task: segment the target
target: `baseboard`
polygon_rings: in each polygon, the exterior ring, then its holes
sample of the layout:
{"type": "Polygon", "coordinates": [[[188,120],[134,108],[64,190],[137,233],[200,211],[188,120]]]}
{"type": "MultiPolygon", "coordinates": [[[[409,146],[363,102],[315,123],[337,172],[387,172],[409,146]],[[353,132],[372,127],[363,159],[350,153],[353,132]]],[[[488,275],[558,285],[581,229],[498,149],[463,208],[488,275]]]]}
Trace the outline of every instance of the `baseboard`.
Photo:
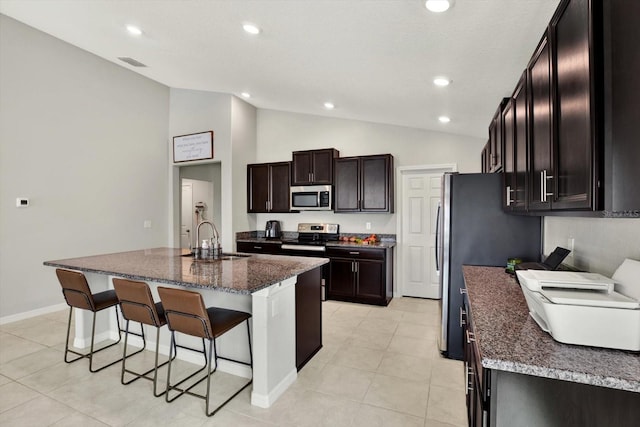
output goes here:
{"type": "Polygon", "coordinates": [[[52,313],[66,309],[70,308],[65,302],[60,304],[54,305],[12,315],[0,317],[0,325],[2,325],[19,321],[35,317],[46,314],[52,313]]]}
{"type": "Polygon", "coordinates": [[[287,390],[290,385],[294,383],[297,378],[297,369],[294,367],[290,373],[266,395],[256,393],[255,388],[253,390],[251,394],[251,404],[263,408],[268,408],[287,390]]]}

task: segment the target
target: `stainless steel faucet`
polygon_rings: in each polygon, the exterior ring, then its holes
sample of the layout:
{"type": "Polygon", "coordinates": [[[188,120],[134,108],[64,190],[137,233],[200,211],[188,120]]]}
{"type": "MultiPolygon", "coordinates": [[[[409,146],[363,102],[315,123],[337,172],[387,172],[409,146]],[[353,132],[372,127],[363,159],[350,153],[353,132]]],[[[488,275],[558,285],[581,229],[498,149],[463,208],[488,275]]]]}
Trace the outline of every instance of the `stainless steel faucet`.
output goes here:
{"type": "Polygon", "coordinates": [[[217,257],[221,252],[220,240],[220,236],[218,231],[215,225],[212,221],[206,220],[202,220],[198,225],[196,231],[196,258],[198,255],[198,253],[202,254],[202,249],[200,239],[200,229],[202,225],[207,224],[211,227],[213,236],[210,240],[211,244],[211,250],[213,257],[217,257]]]}

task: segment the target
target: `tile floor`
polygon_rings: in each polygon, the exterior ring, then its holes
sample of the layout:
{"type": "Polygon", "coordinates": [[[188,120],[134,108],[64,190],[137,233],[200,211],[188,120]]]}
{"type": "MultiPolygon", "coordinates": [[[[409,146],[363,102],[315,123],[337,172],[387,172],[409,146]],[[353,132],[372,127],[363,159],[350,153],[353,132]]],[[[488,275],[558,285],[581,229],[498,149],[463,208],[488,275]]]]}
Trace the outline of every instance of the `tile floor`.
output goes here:
{"type": "MultiPolygon", "coordinates": [[[[386,308],[330,301],[323,303],[323,348],[299,373],[298,379],[270,409],[251,407],[249,389],[244,391],[212,418],[205,417],[203,400],[185,396],[169,404],[151,394],[152,383],[143,379],[125,387],[120,384],[120,364],[94,374],[89,374],[87,360],[65,365],[63,355],[67,310],[0,326],[0,426],[155,426],[159,425],[188,426],[388,426],[466,426],[463,363],[440,358],[436,338],[439,330],[438,301],[396,297],[386,308]]],[[[223,373],[216,373],[215,387],[234,387],[239,378],[223,373]]],[[[152,362],[152,352],[146,352],[137,362],[152,362]]],[[[188,369],[187,363],[182,362],[178,369],[188,369]]]]}

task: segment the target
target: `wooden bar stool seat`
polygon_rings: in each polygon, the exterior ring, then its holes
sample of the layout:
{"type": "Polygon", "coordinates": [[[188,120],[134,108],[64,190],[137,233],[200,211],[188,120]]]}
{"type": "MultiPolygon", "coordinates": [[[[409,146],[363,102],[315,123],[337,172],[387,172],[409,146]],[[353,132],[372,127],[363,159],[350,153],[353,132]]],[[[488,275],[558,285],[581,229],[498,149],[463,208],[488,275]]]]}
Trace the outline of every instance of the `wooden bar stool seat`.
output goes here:
{"type": "Polygon", "coordinates": [[[167,364],[168,360],[158,365],[159,353],[160,328],[167,323],[162,302],[154,302],[148,283],[119,278],[113,278],[114,289],[119,301],[122,314],[126,321],[124,346],[122,362],[121,381],[122,385],[128,385],[140,378],[144,378],[153,382],[153,393],[156,398],[163,395],[165,391],[158,393],[157,387],[158,369],[167,364]],[[146,341],[143,325],[154,326],[156,330],[155,363],[153,367],[142,373],[127,369],[126,360],[146,349],[146,341]],[[131,354],[127,355],[127,348],[129,333],[142,338],[142,349],[131,354]],[[140,322],[141,330],[140,334],[129,330],[129,321],[140,322]],[[132,379],[125,381],[125,373],[133,375],[132,379]],[[153,377],[148,376],[153,371],[153,377]]]}
{"type": "Polygon", "coordinates": [[[71,363],[84,358],[88,358],[90,372],[98,372],[121,361],[123,359],[117,359],[102,367],[95,369],[93,367],[94,354],[119,344],[121,340],[121,330],[117,311],[118,301],[115,291],[109,290],[92,294],[88,285],[85,275],[81,272],[63,269],[56,269],[56,274],[61,286],[65,300],[70,307],[68,321],[65,345],[64,359],[66,363],[71,363]],[[91,339],[90,349],[88,353],[82,353],[69,348],[69,340],[71,321],[73,308],[87,310],[93,312],[91,339]],[[119,336],[117,341],[96,350],[94,349],[96,314],[98,312],[112,307],[115,308],[119,336]],[[70,360],[68,358],[69,352],[79,356],[70,360]]]}
{"type": "Polygon", "coordinates": [[[164,308],[168,326],[171,332],[171,342],[165,401],[170,402],[185,394],[204,399],[206,403],[205,412],[207,416],[212,416],[243,390],[252,383],[252,378],[224,402],[211,411],[209,411],[211,374],[216,371],[218,364],[218,358],[243,364],[252,367],[252,358],[250,328],[249,321],[251,314],[239,311],[213,307],[206,308],[201,295],[197,292],[179,289],[163,287],[158,287],[158,292],[164,308]],[[222,357],[217,354],[215,339],[246,321],[249,347],[249,362],[222,357]],[[203,367],[177,383],[171,385],[171,351],[177,347],[185,348],[203,353],[205,362],[203,367]],[[175,337],[176,332],[196,337],[202,338],[203,347],[202,351],[176,344],[175,337]],[[183,383],[206,369],[206,373],[191,385],[185,388],[178,387],[183,383]],[[204,395],[190,391],[205,379],[207,380],[206,391],[204,395]],[[180,392],[172,398],[169,397],[171,389],[180,392]],[[209,350],[207,355],[205,340],[209,340],[209,350]],[[211,370],[212,360],[216,365],[211,370]]]}

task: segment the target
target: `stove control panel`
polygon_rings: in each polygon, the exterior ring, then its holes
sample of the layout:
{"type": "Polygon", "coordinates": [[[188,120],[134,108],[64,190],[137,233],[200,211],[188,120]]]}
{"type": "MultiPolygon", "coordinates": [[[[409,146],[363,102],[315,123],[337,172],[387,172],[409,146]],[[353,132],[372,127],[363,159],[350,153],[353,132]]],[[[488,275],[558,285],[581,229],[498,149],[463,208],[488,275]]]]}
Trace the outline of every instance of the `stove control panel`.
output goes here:
{"type": "Polygon", "coordinates": [[[339,224],[317,223],[298,223],[298,233],[307,233],[330,234],[338,234],[339,230],[339,224]]]}

